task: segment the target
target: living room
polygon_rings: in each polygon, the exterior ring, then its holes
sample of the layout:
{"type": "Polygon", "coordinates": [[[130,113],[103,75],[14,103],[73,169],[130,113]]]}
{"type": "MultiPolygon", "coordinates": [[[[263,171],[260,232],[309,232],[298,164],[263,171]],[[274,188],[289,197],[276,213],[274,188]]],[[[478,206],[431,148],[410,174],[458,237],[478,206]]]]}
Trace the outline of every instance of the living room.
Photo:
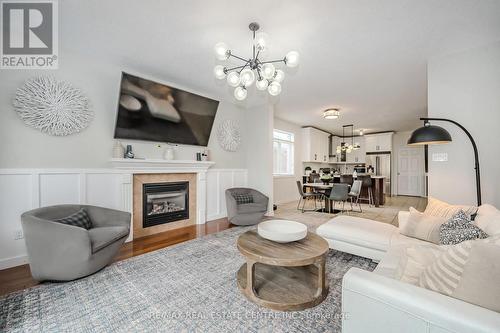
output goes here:
{"type": "Polygon", "coordinates": [[[500,7],[499,1],[448,0],[439,2],[410,0],[285,2],[185,1],[1,1],[0,128],[0,332],[40,331],[105,332],[121,331],[436,332],[500,332],[500,268],[498,261],[500,241],[500,179],[498,173],[500,106],[500,7]]]}

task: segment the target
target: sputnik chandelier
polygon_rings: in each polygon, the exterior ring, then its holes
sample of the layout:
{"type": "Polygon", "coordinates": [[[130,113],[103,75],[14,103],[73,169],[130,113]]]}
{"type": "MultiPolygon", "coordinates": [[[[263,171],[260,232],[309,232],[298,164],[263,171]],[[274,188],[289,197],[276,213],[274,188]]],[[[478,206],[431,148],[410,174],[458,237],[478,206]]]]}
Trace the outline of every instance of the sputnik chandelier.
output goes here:
{"type": "Polygon", "coordinates": [[[225,43],[221,42],[215,45],[215,54],[217,59],[223,61],[234,58],[245,63],[235,67],[228,67],[221,65],[214,66],[214,74],[216,78],[221,80],[226,79],[229,86],[234,87],[234,97],[240,101],[244,100],[247,96],[247,89],[255,82],[256,88],[262,91],[267,90],[270,95],[275,96],[279,95],[282,89],[281,84],[283,82],[285,74],[282,70],[275,68],[275,63],[283,63],[288,67],[292,68],[297,66],[299,62],[299,53],[295,51],[290,51],[283,59],[267,61],[261,59],[268,48],[267,36],[263,33],[256,33],[259,29],[259,24],[254,22],[248,26],[253,35],[252,57],[247,59],[236,55],[225,43]]]}

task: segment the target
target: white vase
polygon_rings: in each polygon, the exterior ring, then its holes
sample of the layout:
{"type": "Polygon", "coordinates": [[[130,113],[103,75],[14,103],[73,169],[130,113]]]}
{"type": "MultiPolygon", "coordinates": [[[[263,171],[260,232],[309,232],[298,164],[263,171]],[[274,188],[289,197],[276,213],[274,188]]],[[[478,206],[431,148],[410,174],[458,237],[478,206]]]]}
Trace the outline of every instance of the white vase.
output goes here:
{"type": "Polygon", "coordinates": [[[168,145],[165,149],[163,156],[164,159],[167,160],[174,160],[175,158],[175,151],[173,147],[169,146],[168,145]]]}
{"type": "Polygon", "coordinates": [[[123,146],[120,141],[115,141],[113,148],[112,154],[113,158],[124,158],[125,150],[123,146]]]}

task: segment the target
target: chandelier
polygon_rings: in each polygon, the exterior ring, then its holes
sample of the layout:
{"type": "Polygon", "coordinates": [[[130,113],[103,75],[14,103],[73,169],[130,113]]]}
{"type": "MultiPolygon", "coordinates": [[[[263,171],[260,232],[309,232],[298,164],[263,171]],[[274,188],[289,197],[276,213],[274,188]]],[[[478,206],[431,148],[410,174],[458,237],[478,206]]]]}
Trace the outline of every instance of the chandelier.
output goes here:
{"type": "Polygon", "coordinates": [[[260,27],[258,23],[252,22],[249,27],[253,34],[252,57],[247,59],[234,54],[227,44],[220,42],[215,45],[215,54],[217,59],[223,61],[233,58],[243,62],[243,65],[232,67],[228,67],[221,65],[216,65],[214,69],[214,74],[216,78],[221,80],[226,79],[229,86],[234,87],[234,97],[240,101],[246,99],[248,88],[255,82],[256,88],[262,91],[267,90],[270,95],[275,96],[279,95],[282,89],[281,84],[284,80],[285,74],[281,69],[276,69],[274,64],[279,63],[283,63],[288,67],[292,68],[297,66],[299,62],[299,53],[295,51],[289,51],[283,59],[264,61],[261,59],[268,48],[267,37],[264,33],[256,33],[260,27]]]}
{"type": "Polygon", "coordinates": [[[354,128],[354,125],[350,124],[352,125],[343,125],[343,128],[342,141],[339,146],[336,147],[336,153],[339,154],[343,152],[350,153],[351,153],[355,150],[361,149],[360,148],[360,144],[358,143],[354,143],[354,136],[353,132],[354,128]],[[345,140],[345,128],[350,128],[351,132],[351,144],[346,143],[345,140]]]}

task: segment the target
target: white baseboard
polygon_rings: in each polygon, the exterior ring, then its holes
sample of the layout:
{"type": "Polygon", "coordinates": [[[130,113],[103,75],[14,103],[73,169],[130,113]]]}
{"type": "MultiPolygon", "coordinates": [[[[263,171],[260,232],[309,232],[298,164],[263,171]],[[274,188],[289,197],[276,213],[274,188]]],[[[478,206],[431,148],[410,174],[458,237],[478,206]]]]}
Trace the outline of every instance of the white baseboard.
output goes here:
{"type": "Polygon", "coordinates": [[[28,258],[25,254],[21,256],[3,259],[0,260],[0,270],[1,270],[17,266],[23,265],[28,263],[28,258]]]}
{"type": "Polygon", "coordinates": [[[227,214],[225,213],[219,213],[221,214],[210,215],[212,216],[207,216],[206,220],[207,222],[223,218],[227,217],[227,214]]]}

